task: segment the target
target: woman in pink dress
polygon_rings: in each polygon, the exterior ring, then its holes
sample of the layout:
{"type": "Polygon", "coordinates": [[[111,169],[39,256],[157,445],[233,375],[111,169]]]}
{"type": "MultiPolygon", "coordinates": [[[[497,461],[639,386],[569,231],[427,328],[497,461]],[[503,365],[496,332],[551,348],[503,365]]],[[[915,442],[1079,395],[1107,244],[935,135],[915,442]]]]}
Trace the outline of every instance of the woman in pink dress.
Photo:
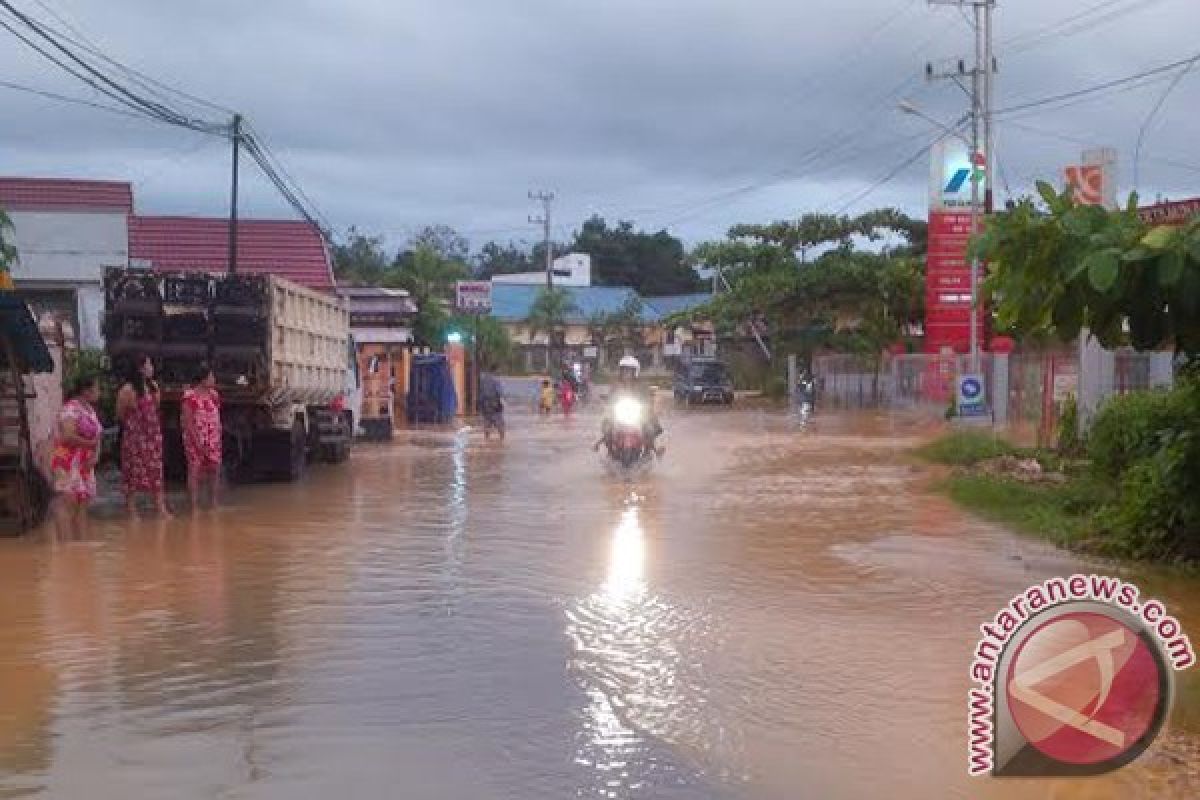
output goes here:
{"type": "Polygon", "coordinates": [[[202,486],[206,481],[209,486],[210,506],[217,507],[222,459],[222,429],[220,417],[220,398],[216,386],[216,378],[211,368],[205,365],[200,368],[195,384],[183,393],[181,411],[182,433],[188,469],[188,482],[193,513],[199,509],[202,486]]]}
{"type": "Polygon", "coordinates": [[[86,509],[97,493],[95,470],[102,434],[102,425],[94,408],[100,396],[96,379],[89,377],[80,379],[72,388],[57,420],[49,456],[49,479],[55,495],[51,516],[61,538],[83,535],[87,517],[86,509]]]}
{"type": "Polygon", "coordinates": [[[163,470],[163,442],[159,408],[160,404],[160,392],[157,383],[153,380],[154,366],[148,357],[139,356],[134,362],[134,368],[128,380],[118,391],[116,413],[122,427],[121,438],[121,469],[127,509],[131,516],[136,516],[136,501],[138,493],[152,496],[160,515],[170,516],[165,497],[163,470]]]}

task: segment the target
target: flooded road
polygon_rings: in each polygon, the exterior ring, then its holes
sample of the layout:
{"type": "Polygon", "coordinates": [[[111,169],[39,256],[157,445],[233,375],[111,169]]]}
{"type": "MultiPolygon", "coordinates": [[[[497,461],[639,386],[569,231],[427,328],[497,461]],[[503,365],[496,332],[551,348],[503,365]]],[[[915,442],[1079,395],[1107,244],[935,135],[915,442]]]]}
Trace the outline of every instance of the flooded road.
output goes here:
{"type": "MultiPolygon", "coordinates": [[[[0,542],[0,797],[305,799],[408,798],[913,798],[1180,798],[1200,795],[1171,757],[1149,756],[1113,776],[1085,781],[994,781],[965,777],[967,669],[980,624],[1030,583],[1079,569],[1081,561],[978,520],[927,490],[928,474],[904,456],[921,433],[886,418],[819,418],[804,430],[782,413],[748,411],[668,415],[670,452],[658,469],[631,486],[608,476],[589,449],[597,421],[513,415],[507,443],[485,443],[477,432],[408,432],[390,446],[360,446],[346,467],[312,470],[299,485],[237,488],[219,513],[162,522],[98,520],[87,543],[0,542]]],[[[1200,634],[1200,583],[1144,572],[1130,577],[1167,602],[1195,640],[1200,634]]],[[[1200,728],[1195,672],[1187,674],[1167,738],[1190,742],[1200,728]]]]}

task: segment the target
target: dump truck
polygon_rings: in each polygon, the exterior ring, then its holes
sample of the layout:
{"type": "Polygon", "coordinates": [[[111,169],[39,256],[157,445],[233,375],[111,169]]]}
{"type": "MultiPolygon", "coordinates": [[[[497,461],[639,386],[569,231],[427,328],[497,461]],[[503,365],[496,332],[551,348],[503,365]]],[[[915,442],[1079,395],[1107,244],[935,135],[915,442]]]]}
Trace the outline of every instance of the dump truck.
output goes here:
{"type": "Polygon", "coordinates": [[[169,478],[180,478],[185,470],[179,412],[182,393],[195,379],[198,367],[206,362],[215,372],[221,399],[225,474],[233,481],[296,480],[310,461],[341,462],[347,459],[356,426],[357,370],[345,301],[271,274],[216,275],[203,272],[154,272],[133,268],[107,269],[104,282],[106,351],[115,374],[124,376],[142,355],[152,358],[161,390],[165,467],[169,478]]]}

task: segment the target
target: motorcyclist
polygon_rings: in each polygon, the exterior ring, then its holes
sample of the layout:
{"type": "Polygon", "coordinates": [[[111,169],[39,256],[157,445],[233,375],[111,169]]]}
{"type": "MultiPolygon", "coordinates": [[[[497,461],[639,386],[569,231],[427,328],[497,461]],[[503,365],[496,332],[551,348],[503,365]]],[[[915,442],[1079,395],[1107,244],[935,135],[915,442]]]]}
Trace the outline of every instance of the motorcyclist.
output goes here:
{"type": "Polygon", "coordinates": [[[612,452],[612,430],[613,426],[612,409],[615,402],[621,395],[632,396],[641,402],[645,411],[642,425],[644,438],[649,449],[653,450],[661,457],[664,450],[656,444],[658,438],[664,431],[655,412],[652,394],[637,384],[637,378],[640,372],[640,362],[634,356],[625,356],[619,361],[617,380],[613,387],[602,422],[601,438],[592,446],[597,451],[602,443],[612,452]]]}

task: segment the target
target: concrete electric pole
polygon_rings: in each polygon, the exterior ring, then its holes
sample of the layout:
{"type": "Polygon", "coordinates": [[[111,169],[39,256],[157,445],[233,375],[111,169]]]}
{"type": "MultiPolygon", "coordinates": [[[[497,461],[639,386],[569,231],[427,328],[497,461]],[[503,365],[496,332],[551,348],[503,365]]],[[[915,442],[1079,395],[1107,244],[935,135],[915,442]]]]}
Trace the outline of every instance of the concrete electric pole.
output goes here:
{"type": "Polygon", "coordinates": [[[232,152],[231,199],[230,204],[228,272],[231,276],[237,273],[238,214],[239,168],[242,118],[241,114],[234,114],[231,128],[232,152]]]}
{"type": "Polygon", "coordinates": [[[551,206],[555,196],[553,192],[540,191],[535,193],[531,191],[528,199],[540,202],[543,208],[542,217],[529,217],[530,224],[542,224],[544,232],[545,267],[546,273],[546,285],[548,289],[553,288],[553,256],[550,239],[551,225],[551,206]]]}
{"type": "MultiPolygon", "coordinates": [[[[936,73],[931,63],[926,66],[926,74],[929,79],[952,79],[969,95],[971,104],[970,116],[971,130],[969,158],[972,170],[971,185],[970,229],[972,238],[980,232],[981,215],[992,211],[992,189],[990,176],[994,170],[992,119],[993,79],[995,71],[995,62],[992,52],[992,12],[996,0],[927,0],[932,5],[950,5],[962,9],[968,6],[972,7],[975,38],[973,67],[968,70],[963,60],[958,61],[956,70],[936,73]],[[986,181],[983,198],[979,192],[980,180],[986,181]],[[969,89],[960,82],[965,76],[971,79],[969,89]]],[[[978,332],[979,325],[978,290],[980,266],[977,258],[972,257],[970,263],[970,286],[971,302],[970,325],[970,362],[972,372],[978,373],[980,366],[978,332]]]]}

